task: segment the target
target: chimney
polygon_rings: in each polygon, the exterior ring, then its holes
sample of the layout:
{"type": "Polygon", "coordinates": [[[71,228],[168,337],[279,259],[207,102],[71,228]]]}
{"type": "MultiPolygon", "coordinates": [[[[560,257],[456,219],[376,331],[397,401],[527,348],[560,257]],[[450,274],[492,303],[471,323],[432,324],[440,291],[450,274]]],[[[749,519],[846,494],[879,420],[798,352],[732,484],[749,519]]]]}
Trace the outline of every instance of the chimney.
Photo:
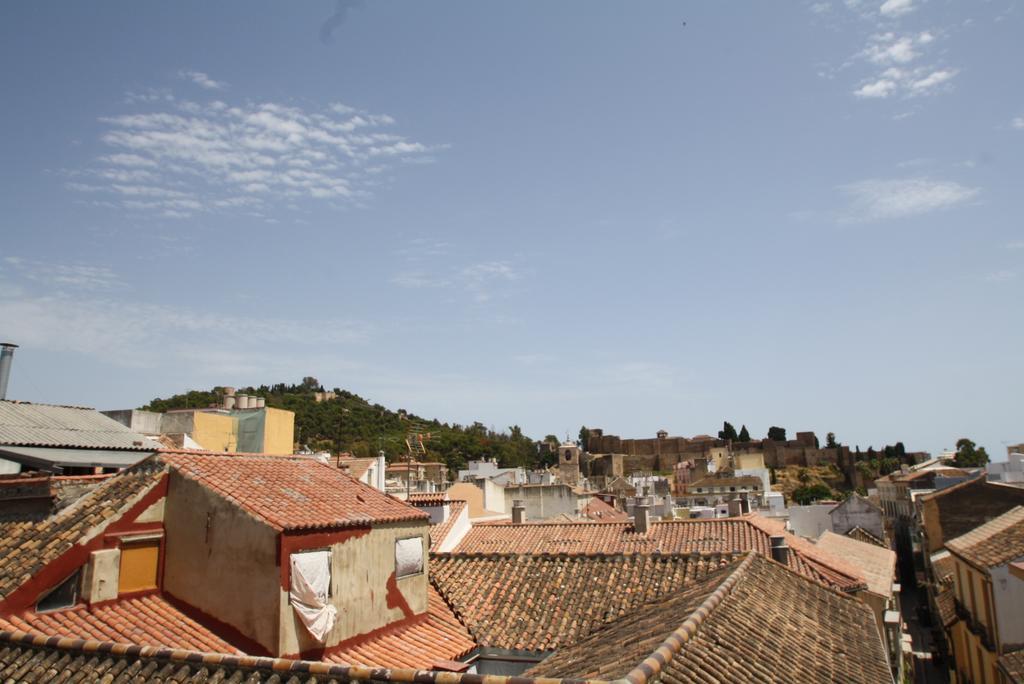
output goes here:
{"type": "Polygon", "coordinates": [[[742,501],[737,498],[728,501],[728,513],[729,517],[737,517],[741,516],[743,512],[743,508],[742,501]]]}
{"type": "Polygon", "coordinates": [[[10,370],[15,349],[19,346],[12,343],[0,343],[0,400],[6,399],[10,370]]]}
{"type": "Polygon", "coordinates": [[[638,498],[634,508],[634,527],[636,532],[640,534],[647,534],[650,526],[650,502],[645,496],[644,498],[638,498]]]}
{"type": "Polygon", "coordinates": [[[789,549],[784,536],[771,536],[770,538],[771,556],[773,560],[783,565],[788,565],[789,549]]]}
{"type": "Polygon", "coordinates": [[[233,409],[236,405],[236,397],[232,394],[226,394],[223,398],[223,408],[229,410],[233,409]]]}
{"type": "Polygon", "coordinates": [[[265,408],[265,397],[260,396],[255,398],[255,408],[265,408]]]}
{"type": "Polygon", "coordinates": [[[513,500],[512,513],[512,520],[514,524],[521,524],[525,522],[526,516],[524,501],[520,499],[513,500]]]}

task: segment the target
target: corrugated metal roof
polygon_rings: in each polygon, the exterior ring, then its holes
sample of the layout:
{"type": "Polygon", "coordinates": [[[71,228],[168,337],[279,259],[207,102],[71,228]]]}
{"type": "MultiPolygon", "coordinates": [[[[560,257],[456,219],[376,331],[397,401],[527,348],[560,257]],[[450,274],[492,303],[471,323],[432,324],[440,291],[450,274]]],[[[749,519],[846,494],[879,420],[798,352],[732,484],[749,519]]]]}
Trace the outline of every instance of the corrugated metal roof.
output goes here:
{"type": "Polygon", "coordinates": [[[88,467],[127,468],[149,456],[154,452],[143,452],[132,450],[86,449],[10,446],[0,445],[0,458],[34,467],[88,467]]]}
{"type": "Polygon", "coordinates": [[[0,444],[11,445],[135,450],[140,451],[150,451],[160,448],[160,444],[143,435],[133,432],[123,425],[93,409],[85,408],[10,401],[0,401],[0,444]]]}

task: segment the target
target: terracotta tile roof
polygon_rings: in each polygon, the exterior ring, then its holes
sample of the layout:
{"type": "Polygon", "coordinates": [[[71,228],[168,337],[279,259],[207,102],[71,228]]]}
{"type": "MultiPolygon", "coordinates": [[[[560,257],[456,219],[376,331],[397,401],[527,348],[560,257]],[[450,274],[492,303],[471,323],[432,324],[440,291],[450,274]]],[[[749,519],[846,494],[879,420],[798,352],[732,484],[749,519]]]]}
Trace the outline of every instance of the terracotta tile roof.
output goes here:
{"type": "Polygon", "coordinates": [[[462,555],[434,554],[431,559],[431,581],[481,646],[532,651],[547,651],[575,643],[607,623],[633,611],[649,601],[667,596],[705,577],[733,560],[732,555],[575,555],[462,555]]]}
{"type": "Polygon", "coordinates": [[[951,580],[955,572],[955,559],[946,551],[933,554],[931,562],[933,573],[937,581],[942,582],[947,580],[951,580]]]}
{"type": "Polygon", "coordinates": [[[467,508],[467,502],[460,500],[453,500],[449,502],[449,514],[447,519],[443,522],[432,525],[430,530],[431,552],[436,551],[441,545],[455,526],[459,518],[467,508]]]}
{"type": "Polygon", "coordinates": [[[0,680],[31,684],[47,684],[57,681],[96,682],[131,682],[135,684],[208,684],[212,682],[244,682],[248,684],[340,684],[344,682],[365,681],[388,682],[393,674],[408,675],[404,681],[412,681],[413,671],[395,673],[310,662],[217,654],[107,642],[70,640],[57,637],[46,638],[20,632],[11,633],[0,631],[0,680]]]}
{"type": "Polygon", "coordinates": [[[583,516],[589,519],[597,521],[629,521],[629,515],[622,511],[618,510],[598,497],[592,497],[580,512],[583,516]]]}
{"type": "Polygon", "coordinates": [[[857,526],[848,531],[845,535],[851,538],[863,542],[886,548],[888,547],[884,540],[880,539],[870,532],[859,526],[857,526]]]}
{"type": "Polygon", "coordinates": [[[140,451],[151,451],[160,445],[147,437],[130,431],[127,427],[91,408],[39,404],[6,400],[0,400],[0,444],[7,445],[75,448],[118,449],[140,451]]]}
{"type": "Polygon", "coordinates": [[[946,547],[951,551],[977,567],[990,568],[1024,557],[1024,506],[1017,506],[1002,515],[961,536],[946,542],[946,547]]]}
{"type": "Polygon", "coordinates": [[[789,555],[789,566],[800,573],[819,581],[847,591],[865,587],[864,579],[856,568],[826,552],[816,548],[813,543],[786,532],[783,524],[754,514],[739,518],[706,520],[655,521],[651,523],[650,530],[646,535],[637,533],[631,522],[590,522],[516,525],[508,523],[480,524],[474,526],[454,549],[455,553],[532,553],[605,554],[659,553],[671,554],[690,553],[739,553],[752,550],[766,556],[770,556],[770,536],[784,536],[792,551],[789,555]]]}
{"type": "Polygon", "coordinates": [[[151,457],[115,475],[63,510],[41,522],[22,526],[0,538],[0,597],[5,597],[49,563],[59,557],[87,537],[93,538],[151,489],[166,474],[166,468],[156,457],[151,457]]]}
{"type": "Polygon", "coordinates": [[[574,646],[563,648],[526,672],[525,676],[596,678],[611,680],[626,677],[634,684],[656,681],[677,682],[813,682],[883,683],[892,681],[885,651],[870,607],[854,598],[828,589],[758,555],[754,554],[674,594],[671,598],[656,601],[596,631],[574,646]]]}
{"type": "Polygon", "coordinates": [[[389,632],[353,646],[345,647],[325,657],[326,662],[350,665],[391,668],[434,669],[434,664],[440,661],[457,661],[475,649],[477,644],[435,590],[431,587],[428,591],[428,613],[424,621],[389,632]]]}
{"type": "Polygon", "coordinates": [[[94,606],[79,605],[68,609],[43,613],[28,612],[0,619],[0,629],[12,631],[17,630],[45,636],[58,636],[102,641],[125,642],[148,646],[162,646],[171,648],[232,653],[241,653],[230,644],[184,614],[157,594],[142,597],[125,599],[94,606]]]}
{"type": "Polygon", "coordinates": [[[202,484],[278,530],[350,527],[376,523],[428,519],[427,514],[348,476],[336,469],[306,457],[300,457],[202,452],[163,452],[161,457],[179,473],[202,484]]]}
{"type": "Polygon", "coordinates": [[[863,542],[845,535],[839,535],[827,530],[817,539],[817,546],[851,563],[859,569],[867,582],[868,590],[880,596],[892,597],[892,585],[895,580],[896,553],[872,543],[863,542]]]}
{"type": "Polygon", "coordinates": [[[431,493],[411,493],[408,497],[408,503],[421,506],[441,506],[449,500],[445,492],[433,492],[431,493]]]}
{"type": "Polygon", "coordinates": [[[1020,650],[1006,655],[999,658],[998,663],[999,668],[1005,676],[1008,682],[1015,684],[1019,684],[1024,683],[1024,650],[1020,650]]]}
{"type": "Polygon", "coordinates": [[[947,627],[957,620],[955,608],[955,601],[954,592],[951,586],[943,584],[935,595],[936,606],[938,610],[940,620],[943,627],[947,627]]]}
{"type": "Polygon", "coordinates": [[[376,462],[376,458],[346,458],[338,457],[334,465],[356,479],[360,479],[376,462]]]}

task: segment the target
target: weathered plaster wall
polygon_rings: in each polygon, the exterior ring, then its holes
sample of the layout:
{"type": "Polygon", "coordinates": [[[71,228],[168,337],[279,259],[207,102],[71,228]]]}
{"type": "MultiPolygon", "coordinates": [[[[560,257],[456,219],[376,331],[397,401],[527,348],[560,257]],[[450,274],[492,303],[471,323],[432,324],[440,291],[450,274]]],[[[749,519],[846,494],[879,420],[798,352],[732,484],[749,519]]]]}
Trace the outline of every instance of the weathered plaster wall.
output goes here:
{"type": "MultiPolygon", "coordinates": [[[[428,523],[424,522],[374,526],[370,532],[330,546],[332,553],[331,582],[331,601],[338,612],[336,624],[322,645],[310,636],[290,605],[288,590],[278,585],[277,592],[281,614],[279,654],[293,655],[332,646],[400,620],[424,613],[427,609],[428,523]],[[395,578],[395,541],[420,536],[423,547],[424,572],[399,579],[395,578]]],[[[287,558],[282,563],[290,564],[287,558]]]]}
{"type": "Polygon", "coordinates": [[[217,620],[229,625],[273,653],[278,645],[280,575],[277,563],[277,535],[275,530],[198,484],[172,471],[164,514],[166,545],[164,590],[217,620]]]}
{"type": "Polygon", "coordinates": [[[524,500],[527,520],[541,520],[564,514],[571,516],[576,516],[588,502],[590,497],[577,495],[569,485],[538,485],[505,487],[504,492],[504,510],[511,512],[514,500],[524,500]]]}

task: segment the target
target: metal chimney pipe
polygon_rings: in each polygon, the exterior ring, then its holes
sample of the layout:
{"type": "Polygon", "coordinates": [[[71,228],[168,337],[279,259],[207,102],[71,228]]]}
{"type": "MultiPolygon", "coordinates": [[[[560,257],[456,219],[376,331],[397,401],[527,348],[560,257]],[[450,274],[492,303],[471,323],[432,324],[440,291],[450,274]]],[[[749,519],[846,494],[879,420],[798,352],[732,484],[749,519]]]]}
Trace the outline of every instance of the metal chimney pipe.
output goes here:
{"type": "Polygon", "coordinates": [[[6,399],[9,378],[14,352],[18,345],[11,343],[0,343],[0,400],[6,399]]]}

